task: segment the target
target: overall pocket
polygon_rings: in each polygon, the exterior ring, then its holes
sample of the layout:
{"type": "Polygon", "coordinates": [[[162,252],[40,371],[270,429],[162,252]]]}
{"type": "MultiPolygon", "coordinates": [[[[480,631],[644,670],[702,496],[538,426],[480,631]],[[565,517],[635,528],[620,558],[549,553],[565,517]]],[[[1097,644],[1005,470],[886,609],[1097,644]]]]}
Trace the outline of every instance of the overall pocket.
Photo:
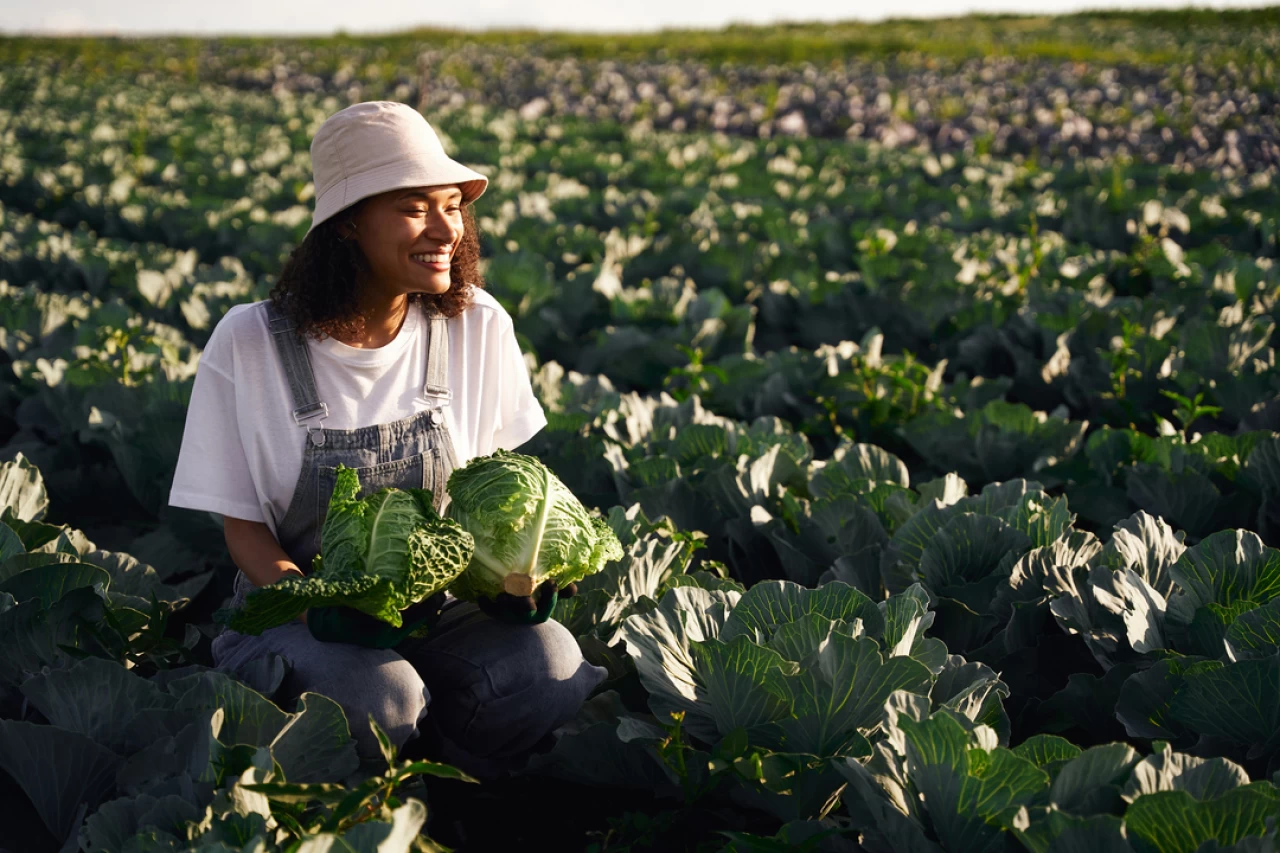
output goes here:
{"type": "Polygon", "coordinates": [[[431,490],[433,497],[433,506],[437,513],[443,516],[449,501],[447,490],[447,482],[452,469],[444,455],[439,448],[434,448],[426,455],[430,458],[424,459],[424,481],[423,488],[431,490]]]}
{"type": "MultiPolygon", "coordinates": [[[[360,485],[359,497],[364,498],[385,487],[406,488],[431,488],[437,478],[435,474],[438,464],[438,449],[431,448],[426,451],[399,459],[364,467],[349,466],[356,472],[360,485]]],[[[316,543],[318,548],[320,532],[336,482],[336,466],[320,465],[318,472],[318,482],[316,516],[317,520],[316,543]]],[[[435,495],[437,505],[439,498],[435,495]]]]}

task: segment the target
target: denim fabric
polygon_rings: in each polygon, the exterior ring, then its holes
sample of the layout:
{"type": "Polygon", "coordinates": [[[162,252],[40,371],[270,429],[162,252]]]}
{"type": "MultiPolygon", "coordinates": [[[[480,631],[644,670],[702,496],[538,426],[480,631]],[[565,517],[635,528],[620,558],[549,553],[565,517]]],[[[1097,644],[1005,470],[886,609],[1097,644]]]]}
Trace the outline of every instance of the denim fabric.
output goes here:
{"type": "Polygon", "coordinates": [[[535,625],[512,625],[489,618],[473,603],[458,602],[445,608],[439,623],[425,639],[410,639],[396,649],[417,668],[434,700],[429,719],[429,741],[437,746],[438,757],[482,778],[500,773],[549,732],[572,720],[587,697],[607,677],[607,670],[584,660],[574,635],[554,619],[535,625]]]}
{"type": "Polygon", "coordinates": [[[489,619],[473,603],[454,600],[446,605],[440,620],[426,638],[411,638],[393,650],[378,650],[352,645],[316,641],[302,622],[283,625],[253,637],[245,637],[225,650],[216,663],[231,669],[268,652],[278,653],[293,665],[277,697],[285,705],[306,691],[325,694],[344,708],[361,759],[374,759],[381,753],[367,721],[370,713],[398,748],[425,734],[427,749],[435,759],[450,763],[480,778],[495,778],[516,764],[547,733],[572,719],[585,699],[606,675],[606,671],[583,660],[573,634],[553,619],[540,625],[516,626],[489,619]]]}
{"type": "Polygon", "coordinates": [[[306,625],[296,621],[263,631],[259,636],[235,634],[234,638],[223,642],[215,652],[215,664],[231,669],[272,652],[285,658],[291,667],[275,699],[286,708],[303,692],[315,692],[330,697],[342,707],[361,759],[374,759],[381,753],[368,722],[370,713],[398,747],[418,736],[417,725],[426,716],[431,697],[422,680],[412,665],[393,650],[382,650],[342,643],[323,643],[312,637],[306,625]]]}
{"type": "MultiPolygon", "coordinates": [[[[308,691],[327,695],[344,708],[360,757],[373,760],[381,753],[366,720],[371,713],[398,748],[419,735],[425,718],[430,742],[443,759],[484,778],[498,774],[546,734],[571,718],[588,695],[606,676],[606,670],[586,662],[570,632],[554,620],[537,626],[512,626],[488,618],[474,605],[449,598],[437,627],[426,638],[410,639],[392,651],[316,641],[300,621],[279,626],[254,637],[227,630],[214,639],[212,650],[216,665],[233,667],[274,651],[293,665],[282,689],[282,702],[308,691]]],[[[458,459],[440,406],[393,422],[351,430],[331,430],[319,425],[328,411],[317,397],[306,346],[296,337],[287,318],[267,302],[272,333],[293,394],[295,421],[307,431],[301,475],[276,537],[287,554],[306,573],[320,548],[320,534],[339,463],[357,469],[363,496],[386,486],[430,488],[439,513],[447,508],[446,482],[458,459]]],[[[444,317],[432,317],[424,393],[447,406],[448,329],[444,317]]],[[[232,606],[239,606],[252,585],[242,573],[237,573],[232,606]]]]}

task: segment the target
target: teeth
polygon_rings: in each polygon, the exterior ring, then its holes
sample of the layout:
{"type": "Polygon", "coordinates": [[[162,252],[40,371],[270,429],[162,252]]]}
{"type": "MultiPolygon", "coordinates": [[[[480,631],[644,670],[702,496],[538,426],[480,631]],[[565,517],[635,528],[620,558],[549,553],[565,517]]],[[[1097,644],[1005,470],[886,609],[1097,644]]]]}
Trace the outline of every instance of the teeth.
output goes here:
{"type": "Polygon", "coordinates": [[[445,263],[449,261],[449,254],[415,254],[410,256],[414,259],[428,263],[445,263]]]}

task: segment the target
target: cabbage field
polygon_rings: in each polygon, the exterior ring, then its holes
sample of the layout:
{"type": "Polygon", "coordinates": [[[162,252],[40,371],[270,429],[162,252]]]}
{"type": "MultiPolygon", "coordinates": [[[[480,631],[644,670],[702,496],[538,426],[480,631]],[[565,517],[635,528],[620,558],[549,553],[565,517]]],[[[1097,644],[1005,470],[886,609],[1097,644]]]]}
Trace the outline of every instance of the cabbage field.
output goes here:
{"type": "Polygon", "coordinates": [[[1280,9],[816,25],[626,36],[430,32],[305,39],[0,39],[0,852],[92,853],[473,850],[1184,853],[1275,851],[1280,834],[1280,201],[1280,9]],[[217,516],[166,507],[200,349],[228,307],[262,298],[310,222],[310,134],[336,109],[379,97],[419,106],[456,158],[491,178],[477,209],[488,288],[510,313],[550,425],[524,446],[613,527],[624,551],[554,613],[610,678],[512,779],[477,785],[445,766],[391,753],[381,776],[361,772],[342,710],[320,694],[276,705],[287,663],[274,657],[232,672],[213,668],[208,646],[234,575],[217,516]]]}

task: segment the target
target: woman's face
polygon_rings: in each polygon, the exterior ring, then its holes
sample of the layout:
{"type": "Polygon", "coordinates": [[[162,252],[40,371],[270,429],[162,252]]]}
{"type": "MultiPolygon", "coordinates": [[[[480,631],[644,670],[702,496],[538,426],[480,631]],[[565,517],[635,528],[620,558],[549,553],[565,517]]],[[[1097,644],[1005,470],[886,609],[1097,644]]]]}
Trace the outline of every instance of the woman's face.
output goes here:
{"type": "Polygon", "coordinates": [[[450,288],[450,264],[463,236],[462,191],[455,185],[441,185],[392,190],[369,198],[355,215],[356,239],[371,269],[371,281],[364,284],[390,297],[416,292],[441,294],[450,288]]]}

